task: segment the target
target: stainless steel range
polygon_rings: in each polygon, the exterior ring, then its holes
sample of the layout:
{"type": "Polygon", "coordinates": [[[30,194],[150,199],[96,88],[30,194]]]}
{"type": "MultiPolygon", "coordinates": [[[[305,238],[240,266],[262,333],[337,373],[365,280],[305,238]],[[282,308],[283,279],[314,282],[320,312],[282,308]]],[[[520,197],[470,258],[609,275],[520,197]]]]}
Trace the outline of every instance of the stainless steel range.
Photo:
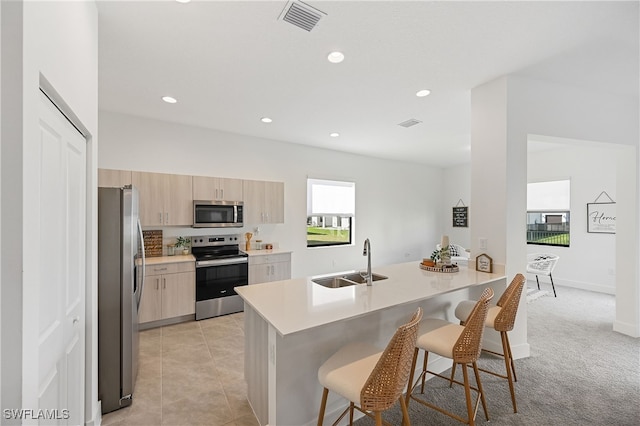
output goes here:
{"type": "Polygon", "coordinates": [[[243,311],[244,305],[242,300],[233,289],[238,286],[248,285],[248,256],[239,250],[239,243],[242,238],[238,235],[225,235],[221,236],[200,236],[192,238],[192,253],[196,260],[196,320],[208,318],[243,311]]]}

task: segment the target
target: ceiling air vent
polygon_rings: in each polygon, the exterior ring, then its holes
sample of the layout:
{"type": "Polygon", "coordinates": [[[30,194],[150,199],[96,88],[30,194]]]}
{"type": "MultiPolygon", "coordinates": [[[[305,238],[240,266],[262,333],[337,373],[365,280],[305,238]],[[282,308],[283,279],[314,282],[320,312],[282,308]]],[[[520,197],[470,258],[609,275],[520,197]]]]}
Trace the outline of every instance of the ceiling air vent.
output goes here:
{"type": "Polygon", "coordinates": [[[302,2],[298,1],[290,1],[285,7],[281,15],[281,19],[289,23],[309,32],[314,28],[325,13],[302,2]]]}
{"type": "Polygon", "coordinates": [[[398,125],[403,127],[408,128],[421,123],[422,121],[415,119],[410,119],[403,122],[398,124],[398,125]]]}

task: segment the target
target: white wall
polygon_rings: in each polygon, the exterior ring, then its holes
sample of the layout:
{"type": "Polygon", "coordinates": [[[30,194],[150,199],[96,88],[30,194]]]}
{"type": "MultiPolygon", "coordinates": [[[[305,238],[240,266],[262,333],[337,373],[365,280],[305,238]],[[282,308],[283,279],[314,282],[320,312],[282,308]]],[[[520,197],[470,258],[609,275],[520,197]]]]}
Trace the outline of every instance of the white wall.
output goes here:
{"type": "Polygon", "coordinates": [[[37,159],[33,154],[39,138],[38,112],[39,90],[42,81],[46,80],[56,99],[65,105],[89,132],[87,198],[92,203],[88,208],[88,234],[87,295],[88,299],[86,325],[87,329],[87,387],[85,419],[89,424],[95,419],[97,403],[97,353],[90,352],[96,347],[95,295],[96,285],[95,240],[96,232],[95,221],[91,219],[95,215],[97,155],[97,129],[98,53],[97,9],[94,2],[6,2],[2,1],[2,86],[3,106],[10,105],[11,109],[2,111],[2,171],[3,175],[2,208],[2,291],[3,339],[11,336],[11,345],[2,345],[2,408],[37,408],[37,346],[39,333],[36,315],[31,311],[39,280],[44,276],[38,268],[39,262],[37,247],[28,247],[22,242],[39,241],[39,220],[41,207],[38,200],[31,197],[39,185],[30,172],[37,159]],[[11,178],[10,193],[6,190],[7,177],[11,178]],[[11,328],[7,327],[6,318],[11,318],[11,328]]]}
{"type": "MultiPolygon", "coordinates": [[[[556,254],[561,257],[553,273],[554,283],[594,291],[615,294],[616,240],[615,234],[599,234],[587,232],[586,204],[591,203],[604,191],[616,201],[616,170],[617,160],[616,149],[589,146],[586,141],[582,146],[564,144],[559,140],[559,149],[529,153],[527,169],[529,182],[570,179],[571,183],[570,205],[571,217],[570,247],[559,247],[527,245],[527,253],[548,252],[556,254]]],[[[609,201],[604,195],[599,201],[609,201]]],[[[548,277],[542,280],[548,284],[548,277]]]]}
{"type": "MultiPolygon", "coordinates": [[[[546,82],[510,76],[487,83],[472,91],[472,205],[482,200],[485,209],[472,209],[472,225],[482,223],[485,231],[499,244],[492,249],[499,261],[507,259],[507,277],[523,269],[526,244],[522,231],[524,224],[522,212],[526,207],[527,154],[526,150],[528,135],[541,135],[606,143],[610,149],[625,150],[624,155],[618,157],[616,168],[617,226],[616,243],[616,320],[613,326],[614,330],[634,336],[640,335],[639,255],[638,182],[639,103],[637,97],[617,97],[602,91],[588,90],[546,82]],[[619,176],[629,176],[623,182],[619,176]]],[[[475,239],[481,231],[472,226],[472,248],[476,243],[475,239]]],[[[595,198],[600,191],[594,188],[595,195],[581,195],[589,201],[595,198]]]]}
{"type": "MultiPolygon", "coordinates": [[[[99,167],[110,169],[125,169],[169,173],[278,181],[285,182],[285,223],[280,225],[261,225],[259,239],[276,243],[282,248],[293,250],[292,261],[292,276],[298,277],[366,267],[366,261],[362,255],[363,240],[371,239],[373,266],[420,259],[429,256],[442,233],[441,185],[443,172],[439,169],[410,163],[385,160],[307,147],[299,145],[165,122],[104,111],[100,111],[100,138],[99,167]],[[307,177],[354,181],[356,185],[355,245],[351,246],[306,249],[306,181],[307,177]]],[[[254,224],[246,224],[244,229],[229,231],[182,228],[163,228],[164,235],[196,235],[253,231],[254,224]]]]}
{"type": "MultiPolygon", "coordinates": [[[[612,95],[604,90],[593,89],[587,90],[575,87],[517,77],[509,77],[509,120],[510,146],[526,144],[527,136],[532,134],[605,143],[612,149],[625,151],[623,158],[635,158],[635,164],[618,160],[617,165],[618,176],[628,176],[624,182],[620,179],[616,180],[617,221],[616,248],[616,319],[613,329],[634,336],[640,336],[640,259],[639,248],[640,232],[638,182],[637,170],[640,163],[638,148],[640,137],[640,108],[638,96],[625,97],[612,95]]],[[[509,179],[521,173],[515,170],[509,179]]]]}
{"type": "Polygon", "coordinates": [[[470,164],[464,164],[447,168],[443,170],[443,209],[442,213],[443,217],[443,225],[444,233],[449,236],[450,242],[460,245],[468,249],[471,247],[470,227],[453,227],[453,220],[452,215],[454,206],[468,206],[469,215],[472,207],[470,206],[471,198],[471,173],[470,164]],[[459,205],[460,199],[462,201],[459,205]]]}

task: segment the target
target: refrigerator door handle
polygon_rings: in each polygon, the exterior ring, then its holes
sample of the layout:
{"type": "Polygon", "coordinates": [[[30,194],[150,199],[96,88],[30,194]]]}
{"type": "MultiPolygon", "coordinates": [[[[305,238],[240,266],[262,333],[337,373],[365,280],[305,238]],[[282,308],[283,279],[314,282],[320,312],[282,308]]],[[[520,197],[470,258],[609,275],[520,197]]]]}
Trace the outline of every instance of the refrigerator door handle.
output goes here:
{"type": "Polygon", "coordinates": [[[140,305],[142,293],[144,287],[146,275],[146,258],[145,251],[143,234],[141,224],[139,218],[137,221],[137,228],[140,240],[142,264],[142,275],[141,282],[139,288],[135,290],[138,293],[136,298],[137,306],[138,311],[140,305]]]}

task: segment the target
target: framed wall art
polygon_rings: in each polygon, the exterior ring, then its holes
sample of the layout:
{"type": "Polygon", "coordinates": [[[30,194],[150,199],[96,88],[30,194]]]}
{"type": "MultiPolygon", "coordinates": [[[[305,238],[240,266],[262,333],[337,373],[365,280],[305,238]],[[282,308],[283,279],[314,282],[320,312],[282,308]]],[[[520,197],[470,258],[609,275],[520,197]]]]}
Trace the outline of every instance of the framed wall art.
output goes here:
{"type": "Polygon", "coordinates": [[[452,227],[468,227],[468,207],[464,205],[461,198],[455,207],[452,208],[452,227]],[[462,204],[462,206],[459,205],[462,204]]]}
{"type": "Polygon", "coordinates": [[[587,203],[587,233],[595,233],[616,234],[616,202],[603,190],[598,197],[591,203],[587,203]],[[599,200],[604,194],[609,200],[609,202],[599,202],[599,200]]]}
{"type": "Polygon", "coordinates": [[[616,202],[611,202],[609,203],[587,203],[587,233],[597,233],[616,234],[616,202]]]}
{"type": "Polygon", "coordinates": [[[483,253],[476,257],[476,270],[482,272],[486,272],[491,273],[492,271],[492,258],[486,254],[484,253],[483,253]]]}

